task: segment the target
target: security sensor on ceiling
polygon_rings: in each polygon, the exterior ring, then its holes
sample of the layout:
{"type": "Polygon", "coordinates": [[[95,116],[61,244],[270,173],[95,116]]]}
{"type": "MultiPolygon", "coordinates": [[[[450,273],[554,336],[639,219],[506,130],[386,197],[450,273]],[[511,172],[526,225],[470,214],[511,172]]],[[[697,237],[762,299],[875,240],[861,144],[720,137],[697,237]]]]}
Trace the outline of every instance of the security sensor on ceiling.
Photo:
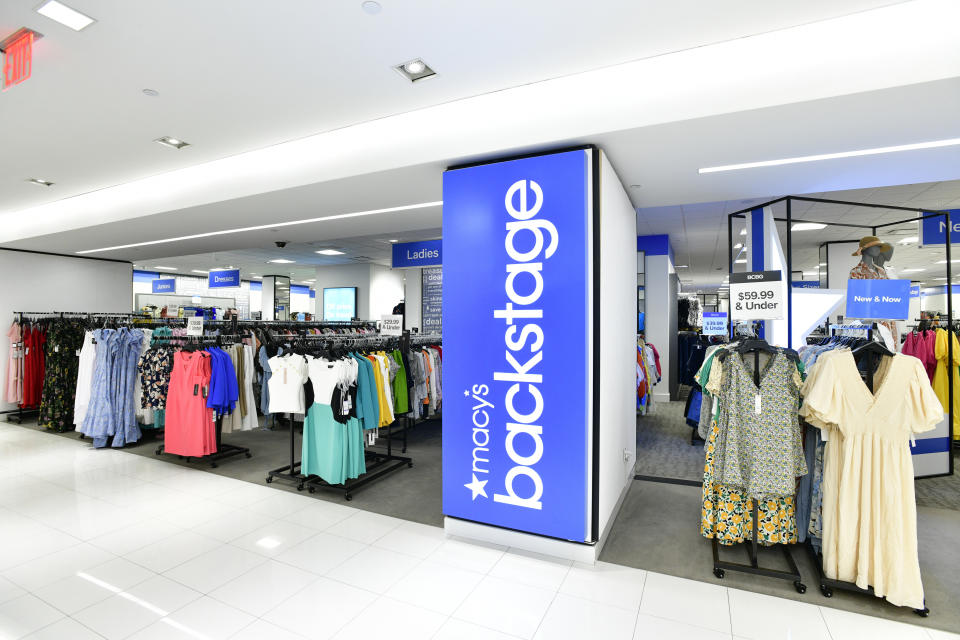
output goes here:
{"type": "Polygon", "coordinates": [[[284,248],[288,243],[285,241],[276,241],[275,244],[278,248],[284,248]]]}

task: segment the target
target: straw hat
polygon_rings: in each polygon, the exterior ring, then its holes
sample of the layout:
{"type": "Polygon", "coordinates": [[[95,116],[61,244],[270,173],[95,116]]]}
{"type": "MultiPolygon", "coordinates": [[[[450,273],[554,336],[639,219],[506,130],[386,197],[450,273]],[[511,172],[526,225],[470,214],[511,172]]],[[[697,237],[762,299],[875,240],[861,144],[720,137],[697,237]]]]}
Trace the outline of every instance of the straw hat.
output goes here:
{"type": "Polygon", "coordinates": [[[876,236],[865,236],[859,242],[859,247],[855,252],[850,255],[855,256],[860,256],[864,249],[876,246],[880,246],[882,252],[886,252],[892,250],[892,245],[882,241],[876,236]]]}

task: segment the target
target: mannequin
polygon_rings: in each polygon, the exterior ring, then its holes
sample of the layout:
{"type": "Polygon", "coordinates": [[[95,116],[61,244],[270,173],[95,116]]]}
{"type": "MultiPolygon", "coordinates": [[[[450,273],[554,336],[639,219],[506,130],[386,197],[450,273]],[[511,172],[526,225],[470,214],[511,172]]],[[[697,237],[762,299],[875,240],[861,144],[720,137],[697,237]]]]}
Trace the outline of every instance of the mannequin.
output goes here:
{"type": "MultiPolygon", "coordinates": [[[[861,261],[850,270],[849,279],[889,279],[884,265],[892,259],[893,251],[893,245],[882,241],[877,236],[867,236],[860,240],[858,249],[852,255],[861,257],[861,261]]],[[[878,326],[886,328],[889,332],[879,329],[888,348],[894,352],[899,351],[900,341],[896,321],[881,321],[878,326]]]]}

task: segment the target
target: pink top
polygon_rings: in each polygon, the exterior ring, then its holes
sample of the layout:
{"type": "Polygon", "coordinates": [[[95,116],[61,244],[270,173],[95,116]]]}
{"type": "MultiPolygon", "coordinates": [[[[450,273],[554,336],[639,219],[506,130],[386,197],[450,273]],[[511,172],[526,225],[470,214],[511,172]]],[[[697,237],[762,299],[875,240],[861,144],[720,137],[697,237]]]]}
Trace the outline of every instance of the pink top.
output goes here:
{"type": "Polygon", "coordinates": [[[19,362],[20,344],[21,338],[20,325],[14,322],[8,331],[9,345],[5,399],[8,403],[12,403],[16,404],[20,402],[21,388],[21,380],[19,362]]]}

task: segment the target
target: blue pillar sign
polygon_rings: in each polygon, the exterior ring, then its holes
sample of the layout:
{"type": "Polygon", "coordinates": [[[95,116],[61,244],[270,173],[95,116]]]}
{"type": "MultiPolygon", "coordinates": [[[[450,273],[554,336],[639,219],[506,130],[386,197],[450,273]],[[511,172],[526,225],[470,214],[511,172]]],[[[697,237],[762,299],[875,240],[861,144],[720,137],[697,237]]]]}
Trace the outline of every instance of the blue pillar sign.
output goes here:
{"type": "Polygon", "coordinates": [[[443,239],[444,265],[443,322],[444,338],[443,509],[445,515],[583,543],[589,537],[589,443],[591,435],[590,375],[588,362],[591,258],[588,155],[583,149],[446,171],[443,180],[443,239]]]}
{"type": "Polygon", "coordinates": [[[421,328],[423,333],[434,334],[442,333],[442,308],[443,272],[442,267],[428,267],[422,269],[421,312],[421,328]]]}
{"type": "Polygon", "coordinates": [[[911,281],[904,279],[891,280],[887,279],[865,280],[849,279],[847,291],[846,317],[850,318],[884,320],[906,320],[909,316],[909,305],[911,285],[911,281]]]}

